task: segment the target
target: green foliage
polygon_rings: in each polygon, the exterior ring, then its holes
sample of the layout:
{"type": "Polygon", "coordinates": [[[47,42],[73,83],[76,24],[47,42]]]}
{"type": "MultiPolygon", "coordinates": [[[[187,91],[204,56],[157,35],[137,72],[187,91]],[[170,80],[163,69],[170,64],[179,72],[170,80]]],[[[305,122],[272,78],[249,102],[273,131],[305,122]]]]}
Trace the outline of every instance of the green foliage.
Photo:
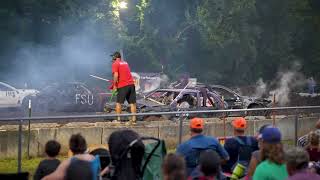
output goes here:
{"type": "MultiPolygon", "coordinates": [[[[121,10],[119,6],[120,0],[95,0],[91,1],[81,0],[34,0],[14,1],[4,0],[0,9],[2,29],[0,27],[0,47],[4,53],[18,49],[20,40],[36,44],[54,44],[66,37],[73,34],[77,30],[62,31],[85,20],[90,21],[95,28],[105,32],[100,36],[108,45],[111,41],[115,49],[124,49],[125,57],[135,71],[160,71],[163,64],[166,72],[173,77],[180,73],[187,73],[207,82],[229,84],[251,84],[259,78],[270,80],[274,78],[279,69],[289,69],[292,63],[298,61],[302,64],[302,72],[308,76],[315,76],[320,80],[319,68],[320,62],[320,7],[316,0],[211,0],[192,1],[188,0],[127,0],[129,9],[121,10]]],[[[10,65],[10,57],[0,51],[0,58],[7,62],[0,65],[3,73],[10,65]]]]}

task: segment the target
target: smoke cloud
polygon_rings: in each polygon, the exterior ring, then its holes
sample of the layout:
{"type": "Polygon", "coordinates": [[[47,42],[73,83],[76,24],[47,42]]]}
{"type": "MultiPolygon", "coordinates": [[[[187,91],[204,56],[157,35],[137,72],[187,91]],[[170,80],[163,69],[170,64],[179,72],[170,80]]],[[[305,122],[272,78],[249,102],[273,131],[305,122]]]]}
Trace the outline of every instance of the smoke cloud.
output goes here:
{"type": "Polygon", "coordinates": [[[89,22],[83,22],[78,25],[73,27],[68,26],[63,31],[69,31],[73,33],[62,36],[56,43],[50,44],[38,44],[17,40],[19,47],[9,55],[12,57],[12,65],[7,71],[6,75],[1,78],[1,80],[18,87],[28,85],[28,88],[36,88],[40,89],[53,82],[75,82],[75,81],[95,84],[102,83],[89,77],[89,74],[96,74],[104,77],[111,76],[111,60],[109,54],[118,47],[112,47],[112,43],[107,44],[103,36],[103,29],[98,29],[89,22]]]}

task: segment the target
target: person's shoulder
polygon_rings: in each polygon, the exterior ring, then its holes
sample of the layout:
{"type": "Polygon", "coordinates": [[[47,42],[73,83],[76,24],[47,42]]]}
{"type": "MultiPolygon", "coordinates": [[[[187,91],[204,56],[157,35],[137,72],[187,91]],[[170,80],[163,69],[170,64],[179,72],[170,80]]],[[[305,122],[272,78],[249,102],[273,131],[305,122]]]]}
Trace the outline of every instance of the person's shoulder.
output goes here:
{"type": "Polygon", "coordinates": [[[176,153],[184,153],[188,151],[190,148],[191,150],[190,141],[187,141],[179,145],[176,151],[178,152],[176,153]]]}

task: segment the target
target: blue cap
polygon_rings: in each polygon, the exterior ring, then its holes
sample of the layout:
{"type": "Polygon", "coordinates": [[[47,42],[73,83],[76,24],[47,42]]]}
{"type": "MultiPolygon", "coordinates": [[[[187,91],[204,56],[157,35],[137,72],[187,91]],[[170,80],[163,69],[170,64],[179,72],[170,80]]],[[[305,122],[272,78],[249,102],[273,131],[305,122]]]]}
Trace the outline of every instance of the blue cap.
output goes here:
{"type": "Polygon", "coordinates": [[[274,127],[267,127],[269,128],[265,128],[262,132],[262,140],[267,143],[273,144],[276,143],[280,143],[281,141],[281,133],[279,129],[274,127]]]}

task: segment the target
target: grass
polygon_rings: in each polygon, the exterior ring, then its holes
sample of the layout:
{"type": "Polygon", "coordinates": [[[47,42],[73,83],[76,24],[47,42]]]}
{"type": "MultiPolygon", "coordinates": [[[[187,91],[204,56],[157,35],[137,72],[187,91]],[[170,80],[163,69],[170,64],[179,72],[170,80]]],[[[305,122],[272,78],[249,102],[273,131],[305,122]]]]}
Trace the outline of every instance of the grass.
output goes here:
{"type": "MultiPolygon", "coordinates": [[[[22,160],[22,171],[24,172],[28,171],[30,175],[29,179],[32,179],[34,173],[37,167],[41,160],[45,159],[41,157],[35,157],[30,159],[24,158],[22,160]]],[[[0,159],[0,173],[16,173],[17,171],[17,159],[9,158],[5,158],[7,159],[0,159]]],[[[59,157],[60,161],[61,160],[65,159],[65,157],[59,157]]]]}

